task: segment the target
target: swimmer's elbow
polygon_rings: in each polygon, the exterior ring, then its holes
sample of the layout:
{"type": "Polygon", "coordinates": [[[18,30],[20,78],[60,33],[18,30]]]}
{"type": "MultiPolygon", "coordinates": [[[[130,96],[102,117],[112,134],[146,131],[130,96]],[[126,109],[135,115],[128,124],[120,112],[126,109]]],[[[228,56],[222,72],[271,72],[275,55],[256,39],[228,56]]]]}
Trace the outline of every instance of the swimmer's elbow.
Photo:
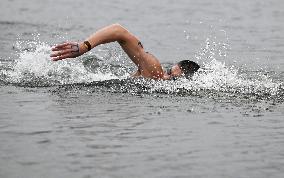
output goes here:
{"type": "Polygon", "coordinates": [[[115,24],[113,24],[112,27],[114,31],[114,34],[117,40],[117,41],[122,42],[124,42],[127,37],[129,34],[128,30],[121,25],[117,23],[115,24]]]}

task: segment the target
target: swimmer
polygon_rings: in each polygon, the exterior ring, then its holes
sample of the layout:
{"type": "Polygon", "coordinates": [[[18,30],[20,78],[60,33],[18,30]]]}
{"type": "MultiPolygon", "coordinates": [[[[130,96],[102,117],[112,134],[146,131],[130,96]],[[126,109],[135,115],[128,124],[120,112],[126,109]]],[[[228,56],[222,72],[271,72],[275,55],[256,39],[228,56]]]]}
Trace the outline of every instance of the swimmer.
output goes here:
{"type": "Polygon", "coordinates": [[[132,61],[134,62],[138,69],[132,76],[137,77],[141,76],[145,78],[157,79],[161,79],[165,80],[174,79],[181,76],[185,76],[187,79],[191,76],[200,68],[199,65],[192,61],[186,60],[181,61],[174,65],[170,68],[168,70],[164,71],[159,61],[155,56],[150,53],[145,51],[142,44],[137,37],[132,34],[125,28],[118,24],[114,24],[103,28],[99,30],[93,34],[83,42],[67,42],[57,45],[52,48],[52,53],[50,56],[54,62],[60,60],[67,58],[75,58],[89,51],[93,48],[99,45],[112,42],[118,42],[122,48],[132,61]]]}

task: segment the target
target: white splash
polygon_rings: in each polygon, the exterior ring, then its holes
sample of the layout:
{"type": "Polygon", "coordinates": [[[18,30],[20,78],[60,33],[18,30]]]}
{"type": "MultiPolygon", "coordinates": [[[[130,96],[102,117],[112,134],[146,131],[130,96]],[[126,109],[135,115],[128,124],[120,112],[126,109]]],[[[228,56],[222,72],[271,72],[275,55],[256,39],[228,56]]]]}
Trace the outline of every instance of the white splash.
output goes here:
{"type": "Polygon", "coordinates": [[[101,81],[119,78],[111,73],[106,73],[102,74],[101,72],[93,73],[87,70],[80,59],[68,59],[60,61],[52,61],[50,57],[51,50],[50,46],[44,43],[36,44],[36,49],[33,51],[24,51],[19,53],[19,57],[16,61],[12,71],[7,71],[6,74],[10,79],[10,82],[14,83],[18,83],[24,80],[26,81],[36,79],[34,78],[39,78],[42,80],[52,81],[56,81],[56,83],[64,84],[81,83],[88,83],[94,81],[101,81]]]}
{"type": "Polygon", "coordinates": [[[161,91],[168,93],[176,93],[183,90],[194,91],[207,90],[214,91],[235,93],[248,94],[258,94],[262,95],[266,94],[273,95],[277,95],[280,90],[281,92],[281,87],[283,87],[283,83],[274,81],[268,76],[261,73],[257,73],[258,77],[250,77],[245,73],[240,75],[238,68],[232,66],[228,67],[223,63],[214,59],[208,63],[204,63],[202,68],[200,68],[198,72],[194,74],[191,80],[180,78],[175,81],[156,81],[146,82],[142,80],[138,80],[137,83],[138,83],[148,86],[150,92],[154,92],[161,91]]]}
{"type": "MultiPolygon", "coordinates": [[[[175,81],[159,81],[139,79],[133,81],[135,83],[146,87],[148,92],[176,93],[183,90],[194,91],[208,90],[213,91],[248,94],[258,94],[262,95],[266,94],[273,95],[277,95],[278,92],[283,90],[283,83],[275,81],[270,77],[260,72],[253,76],[251,76],[247,73],[240,73],[238,68],[233,66],[226,66],[224,62],[220,62],[213,57],[211,57],[209,62],[204,63],[197,73],[189,80],[181,78],[175,81]]],[[[36,44],[36,48],[31,51],[23,51],[19,53],[19,57],[13,66],[12,70],[6,70],[4,75],[6,75],[10,83],[30,83],[40,87],[42,83],[49,85],[81,83],[89,83],[95,81],[102,81],[114,79],[125,79],[130,76],[128,74],[119,77],[110,72],[101,72],[98,69],[96,72],[89,70],[84,66],[81,58],[64,60],[55,62],[50,59],[50,46],[44,43],[36,44]]]]}

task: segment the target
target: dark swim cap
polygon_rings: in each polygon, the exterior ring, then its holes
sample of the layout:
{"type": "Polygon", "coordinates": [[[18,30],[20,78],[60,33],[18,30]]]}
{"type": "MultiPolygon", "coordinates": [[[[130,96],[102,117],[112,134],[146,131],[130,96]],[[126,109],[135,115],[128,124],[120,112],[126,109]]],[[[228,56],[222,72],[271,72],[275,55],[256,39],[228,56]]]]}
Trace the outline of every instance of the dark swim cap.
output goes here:
{"type": "Polygon", "coordinates": [[[188,60],[184,60],[179,62],[178,63],[178,64],[180,68],[184,74],[186,78],[190,78],[200,67],[198,64],[192,61],[188,60]]]}

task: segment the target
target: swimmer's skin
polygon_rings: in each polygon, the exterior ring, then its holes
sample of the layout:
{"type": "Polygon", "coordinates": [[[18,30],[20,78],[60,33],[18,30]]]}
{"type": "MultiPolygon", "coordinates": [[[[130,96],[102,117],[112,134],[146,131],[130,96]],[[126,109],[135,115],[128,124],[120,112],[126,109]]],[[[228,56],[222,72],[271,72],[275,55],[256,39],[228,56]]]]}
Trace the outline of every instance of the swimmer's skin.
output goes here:
{"type": "MultiPolygon", "coordinates": [[[[135,63],[138,68],[137,72],[131,76],[142,76],[146,78],[157,79],[163,79],[165,80],[170,79],[173,77],[177,77],[182,75],[182,71],[177,64],[172,67],[170,75],[165,72],[162,67],[158,59],[151,54],[145,52],[142,45],[136,37],[123,27],[118,24],[114,24],[103,28],[99,30],[86,39],[90,43],[92,48],[93,48],[101,44],[103,44],[117,41],[132,61],[135,63]]],[[[67,43],[60,44],[53,47],[52,50],[53,51],[51,55],[53,61],[61,60],[67,58],[74,58],[79,56],[87,52],[88,50],[86,46],[83,42],[79,43],[75,42],[65,42],[67,43]]]]}

